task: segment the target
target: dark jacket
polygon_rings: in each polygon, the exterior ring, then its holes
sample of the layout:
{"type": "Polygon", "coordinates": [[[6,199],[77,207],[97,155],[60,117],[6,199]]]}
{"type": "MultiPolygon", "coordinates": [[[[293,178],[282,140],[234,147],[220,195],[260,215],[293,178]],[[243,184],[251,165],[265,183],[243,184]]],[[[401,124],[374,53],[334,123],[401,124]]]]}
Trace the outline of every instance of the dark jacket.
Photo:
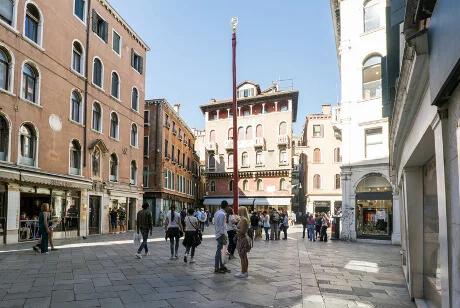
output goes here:
{"type": "Polygon", "coordinates": [[[307,225],[307,223],[308,217],[305,213],[303,216],[302,214],[301,221],[302,224],[305,228],[307,225]]]}
{"type": "Polygon", "coordinates": [[[143,228],[152,230],[153,227],[152,214],[150,210],[140,210],[137,214],[137,229],[143,228]]]}

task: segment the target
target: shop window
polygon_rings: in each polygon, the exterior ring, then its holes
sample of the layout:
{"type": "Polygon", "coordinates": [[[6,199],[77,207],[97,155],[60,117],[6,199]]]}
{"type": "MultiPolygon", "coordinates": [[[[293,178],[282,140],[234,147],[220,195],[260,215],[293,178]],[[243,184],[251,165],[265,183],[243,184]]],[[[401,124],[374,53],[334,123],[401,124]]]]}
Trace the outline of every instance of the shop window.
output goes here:
{"type": "Polygon", "coordinates": [[[9,135],[10,137],[9,126],[7,120],[0,114],[0,161],[7,161],[8,159],[9,135]]]}
{"type": "Polygon", "coordinates": [[[244,180],[243,183],[243,191],[249,191],[249,189],[248,180],[244,180]]]}
{"type": "Polygon", "coordinates": [[[33,127],[28,124],[23,124],[20,129],[20,152],[19,163],[25,165],[36,166],[37,159],[36,155],[37,141],[37,135],[33,127]]]}
{"type": "Polygon", "coordinates": [[[314,174],[313,181],[313,189],[321,189],[321,176],[317,174],[315,176],[314,174]]]}
{"type": "Polygon", "coordinates": [[[131,163],[130,170],[130,184],[132,185],[136,185],[137,183],[137,165],[136,161],[133,160],[131,163]]]}
{"type": "Polygon", "coordinates": [[[81,75],[83,75],[84,59],[84,53],[82,45],[77,41],[74,41],[73,45],[72,62],[72,69],[76,72],[81,75]]]}
{"type": "Polygon", "coordinates": [[[313,162],[316,163],[321,163],[321,150],[319,148],[315,148],[317,149],[314,149],[313,156],[313,162]]]}
{"type": "Polygon", "coordinates": [[[70,144],[70,174],[75,175],[81,175],[81,147],[78,141],[77,140],[73,140],[70,144]]]}
{"type": "Polygon", "coordinates": [[[104,69],[102,61],[98,58],[95,58],[93,64],[93,84],[102,89],[103,87],[103,77],[104,69]]]}
{"type": "Polygon", "coordinates": [[[78,123],[82,123],[82,107],[83,109],[82,99],[79,93],[75,91],[73,91],[71,95],[71,120],[78,123]]]}
{"type": "Polygon", "coordinates": [[[133,123],[131,126],[131,146],[136,147],[138,146],[138,132],[137,125],[133,123]]]}
{"type": "Polygon", "coordinates": [[[262,179],[258,179],[257,182],[256,187],[257,191],[263,191],[264,187],[263,189],[263,183],[262,179]]]}
{"type": "Polygon", "coordinates": [[[92,115],[92,129],[98,132],[101,132],[102,130],[102,110],[99,104],[95,102],[94,104],[93,102],[92,115]]]}
{"type": "Polygon", "coordinates": [[[365,61],[363,65],[362,75],[363,81],[363,99],[367,100],[383,96],[382,95],[381,74],[381,56],[372,56],[365,61]]]}
{"type": "Polygon", "coordinates": [[[216,185],[215,181],[211,181],[210,184],[210,188],[211,192],[215,192],[216,190],[216,185]]]}
{"type": "Polygon", "coordinates": [[[111,81],[111,96],[117,99],[121,98],[120,97],[120,79],[118,73],[114,72],[112,72],[111,81]]]}
{"type": "MultiPolygon", "coordinates": [[[[139,94],[137,88],[133,87],[132,92],[132,99],[131,108],[136,111],[139,111],[139,94]]],[[[147,122],[146,121],[146,120],[144,117],[144,123],[147,123],[149,123],[147,117],[147,122]]],[[[144,111],[144,115],[145,117],[145,112],[144,111]]],[[[148,112],[147,110],[146,112],[148,112]]]]}
{"type": "Polygon", "coordinates": [[[118,140],[119,132],[119,122],[117,114],[114,112],[111,113],[110,130],[110,137],[115,139],[118,140]]]}

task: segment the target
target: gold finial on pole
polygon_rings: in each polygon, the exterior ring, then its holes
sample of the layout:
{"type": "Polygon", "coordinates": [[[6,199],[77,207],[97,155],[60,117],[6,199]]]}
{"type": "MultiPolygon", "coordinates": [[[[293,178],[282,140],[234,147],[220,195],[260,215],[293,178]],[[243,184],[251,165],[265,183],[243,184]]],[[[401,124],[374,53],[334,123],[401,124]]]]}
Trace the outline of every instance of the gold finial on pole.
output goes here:
{"type": "Polygon", "coordinates": [[[238,23],[238,18],[234,17],[231,19],[231,23],[234,34],[236,32],[236,28],[238,23]]]}

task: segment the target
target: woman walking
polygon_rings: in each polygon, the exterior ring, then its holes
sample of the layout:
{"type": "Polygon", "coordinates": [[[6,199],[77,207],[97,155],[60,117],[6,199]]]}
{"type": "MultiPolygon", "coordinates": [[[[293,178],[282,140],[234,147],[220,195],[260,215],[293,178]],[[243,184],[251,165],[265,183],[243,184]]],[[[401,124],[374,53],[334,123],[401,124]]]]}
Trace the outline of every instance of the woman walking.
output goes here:
{"type": "Polygon", "coordinates": [[[327,242],[327,228],[328,228],[330,223],[327,214],[323,213],[322,214],[322,224],[321,228],[320,241],[327,242]]]}
{"type": "Polygon", "coordinates": [[[229,254],[229,259],[231,259],[235,258],[234,254],[236,247],[236,243],[234,242],[234,238],[237,232],[233,229],[233,225],[236,224],[236,220],[237,221],[232,208],[228,206],[227,211],[227,226],[228,244],[227,251],[229,254]]]}
{"type": "Polygon", "coordinates": [[[49,219],[50,221],[49,212],[49,204],[47,203],[43,203],[41,207],[41,211],[39,215],[39,229],[41,236],[42,234],[42,239],[40,245],[41,253],[45,253],[48,254],[48,244],[50,231],[49,226],[49,219]]]}
{"type": "Polygon", "coordinates": [[[184,262],[187,263],[189,253],[191,253],[191,257],[189,261],[190,264],[195,263],[194,256],[196,247],[200,245],[201,241],[198,234],[199,224],[198,219],[194,215],[195,212],[193,208],[189,208],[187,212],[188,216],[185,219],[185,235],[184,239],[183,244],[186,248],[186,252],[184,258],[184,262]]]}
{"type": "Polygon", "coordinates": [[[269,228],[270,230],[269,216],[266,210],[265,212],[264,210],[263,215],[263,227],[265,231],[266,239],[266,241],[269,241],[269,228]]]}
{"type": "Polygon", "coordinates": [[[287,230],[289,227],[289,218],[286,210],[284,213],[283,222],[283,228],[284,236],[283,240],[287,240],[287,230]]]}
{"type": "Polygon", "coordinates": [[[315,220],[311,214],[307,221],[308,232],[309,240],[312,241],[316,241],[314,234],[315,226],[315,220]]]}
{"type": "Polygon", "coordinates": [[[171,210],[167,212],[165,223],[165,229],[170,240],[170,247],[171,255],[170,260],[178,259],[178,253],[180,233],[180,230],[182,230],[182,226],[180,220],[180,214],[174,211],[176,209],[175,205],[171,205],[171,210]]]}
{"type": "Polygon", "coordinates": [[[248,215],[247,208],[241,205],[238,210],[238,214],[241,218],[237,226],[233,225],[233,227],[237,234],[237,247],[241,262],[241,272],[236,273],[234,277],[241,278],[246,278],[248,275],[248,259],[247,254],[251,249],[251,240],[247,234],[249,225],[249,219],[248,215]]]}

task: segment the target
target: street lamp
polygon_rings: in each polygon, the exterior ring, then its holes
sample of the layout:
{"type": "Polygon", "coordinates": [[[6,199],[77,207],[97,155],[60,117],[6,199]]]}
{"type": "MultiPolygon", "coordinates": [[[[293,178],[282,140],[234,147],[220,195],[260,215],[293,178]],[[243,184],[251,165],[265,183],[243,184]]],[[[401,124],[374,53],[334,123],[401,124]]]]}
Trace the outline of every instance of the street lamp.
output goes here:
{"type": "Polygon", "coordinates": [[[232,63],[233,91],[233,155],[233,181],[234,185],[233,190],[233,209],[235,214],[239,213],[238,212],[238,201],[239,195],[238,186],[238,152],[237,115],[236,83],[236,28],[239,20],[235,17],[233,17],[230,22],[232,26],[232,63]]]}

